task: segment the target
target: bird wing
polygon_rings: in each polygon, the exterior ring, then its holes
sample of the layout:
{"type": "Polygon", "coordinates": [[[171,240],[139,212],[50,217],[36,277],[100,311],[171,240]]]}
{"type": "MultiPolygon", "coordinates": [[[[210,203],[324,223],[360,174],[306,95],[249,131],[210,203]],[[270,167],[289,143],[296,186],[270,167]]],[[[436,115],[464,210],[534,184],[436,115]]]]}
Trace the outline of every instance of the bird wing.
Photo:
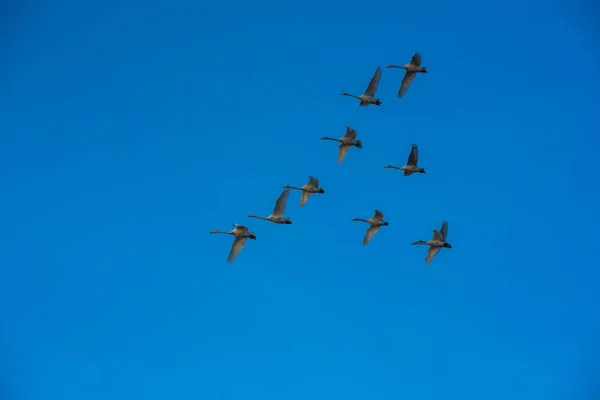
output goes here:
{"type": "Polygon", "coordinates": [[[339,150],[338,159],[338,163],[341,163],[344,159],[348,150],[352,147],[351,145],[341,144],[340,143],[339,150]]]}
{"type": "Polygon", "coordinates": [[[418,149],[417,145],[413,144],[408,159],[407,165],[412,165],[416,166],[418,162],[418,149]]]}
{"type": "Polygon", "coordinates": [[[368,244],[380,228],[380,226],[371,226],[367,229],[362,245],[364,246],[368,244]]]}
{"type": "Polygon", "coordinates": [[[357,134],[356,130],[348,126],[346,126],[346,132],[342,139],[348,139],[353,140],[356,138],[357,134]]]}
{"type": "Polygon", "coordinates": [[[422,61],[419,53],[415,52],[410,62],[408,63],[416,67],[418,67],[420,66],[422,61]]]}
{"type": "Polygon", "coordinates": [[[441,232],[440,232],[442,236],[444,241],[445,241],[447,236],[448,230],[448,225],[446,221],[443,221],[441,229],[441,232]]]}
{"type": "Polygon", "coordinates": [[[234,224],[235,227],[233,231],[235,233],[239,233],[248,232],[248,228],[247,227],[242,225],[234,224]]]}
{"type": "Polygon", "coordinates": [[[397,97],[401,97],[405,94],[412,82],[416,76],[416,73],[407,71],[404,76],[402,80],[401,84],[397,97]]]}
{"type": "Polygon", "coordinates": [[[236,237],[232,245],[231,250],[228,256],[227,261],[228,263],[232,263],[238,255],[242,249],[247,239],[248,238],[242,237],[236,237]]]}
{"type": "Polygon", "coordinates": [[[430,246],[426,257],[426,265],[428,265],[438,253],[440,251],[441,247],[438,247],[430,246]]]}
{"type": "Polygon", "coordinates": [[[287,188],[281,194],[277,200],[272,214],[275,216],[279,216],[283,217],[287,203],[290,194],[290,190],[291,189],[287,188]]]}
{"type": "Polygon", "coordinates": [[[308,183],[316,188],[320,187],[319,186],[319,180],[311,176],[309,176],[309,181],[308,183]]]}
{"type": "Polygon", "coordinates": [[[381,211],[377,210],[373,211],[375,212],[373,219],[382,220],[383,220],[384,216],[384,215],[381,211]]]}
{"type": "Polygon", "coordinates": [[[306,204],[306,203],[309,198],[309,197],[314,193],[310,192],[303,191],[301,197],[299,207],[301,207],[306,204]]]}
{"type": "Polygon", "coordinates": [[[433,230],[433,236],[432,240],[437,241],[444,241],[444,239],[442,233],[436,230],[433,230]]]}
{"type": "Polygon", "coordinates": [[[365,92],[364,91],[364,95],[373,97],[375,94],[377,90],[381,75],[381,68],[382,67],[378,66],[365,92]]]}

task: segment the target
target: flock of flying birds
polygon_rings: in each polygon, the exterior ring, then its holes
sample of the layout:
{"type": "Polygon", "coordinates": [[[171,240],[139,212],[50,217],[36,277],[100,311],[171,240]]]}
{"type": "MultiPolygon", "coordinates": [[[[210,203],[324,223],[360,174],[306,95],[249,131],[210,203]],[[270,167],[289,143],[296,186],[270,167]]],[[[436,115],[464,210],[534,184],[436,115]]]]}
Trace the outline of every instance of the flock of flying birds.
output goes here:
{"type": "MultiPolygon", "coordinates": [[[[266,220],[278,224],[292,224],[292,220],[284,215],[291,188],[302,192],[299,205],[302,208],[313,194],[324,194],[325,190],[319,187],[319,180],[310,175],[308,183],[300,187],[286,185],[283,192],[277,200],[273,212],[265,218],[250,213],[249,217],[266,220]]],[[[230,231],[212,230],[211,234],[221,233],[236,236],[226,261],[231,264],[238,255],[248,239],[256,240],[256,235],[243,225],[233,224],[235,228],[230,231]]],[[[433,238],[428,241],[418,240],[411,245],[428,245],[429,249],[425,261],[427,266],[442,248],[453,248],[446,240],[448,229],[448,223],[444,220],[440,230],[433,230],[433,238]]],[[[415,52],[410,62],[402,66],[389,65],[385,68],[398,68],[406,70],[397,97],[402,97],[406,92],[418,73],[427,73],[426,67],[421,67],[421,56],[415,52]]],[[[345,92],[340,95],[356,98],[360,101],[359,106],[367,106],[373,104],[381,107],[381,100],[375,97],[381,75],[382,68],[378,66],[365,92],[359,96],[349,94],[345,92]]],[[[320,138],[324,140],[332,140],[340,143],[338,153],[338,163],[342,162],[351,147],[362,148],[361,141],[356,139],[357,131],[347,126],[345,135],[338,139],[327,137],[320,138]]],[[[352,218],[352,221],[360,221],[370,224],[363,240],[363,246],[367,245],[380,228],[389,224],[383,220],[384,214],[376,209],[374,216],[369,219],[352,218]]],[[[405,171],[403,176],[409,176],[415,173],[425,173],[425,169],[418,166],[418,146],[413,144],[406,164],[402,167],[388,165],[384,167],[405,171]]]]}

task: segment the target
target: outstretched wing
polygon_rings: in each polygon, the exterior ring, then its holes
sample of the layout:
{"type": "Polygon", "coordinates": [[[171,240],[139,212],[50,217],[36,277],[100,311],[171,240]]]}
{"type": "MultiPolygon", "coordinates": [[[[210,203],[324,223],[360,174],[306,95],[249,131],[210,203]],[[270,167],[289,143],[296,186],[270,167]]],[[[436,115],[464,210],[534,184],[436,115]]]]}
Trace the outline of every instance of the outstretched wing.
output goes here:
{"type": "Polygon", "coordinates": [[[433,236],[432,240],[435,241],[444,241],[444,239],[442,233],[436,230],[433,230],[433,236]]]}
{"type": "Polygon", "coordinates": [[[342,139],[346,139],[353,140],[356,138],[357,134],[356,130],[348,126],[346,126],[346,132],[342,139]]]}
{"type": "Polygon", "coordinates": [[[286,188],[279,197],[276,202],[272,215],[276,216],[280,216],[283,217],[287,203],[290,193],[290,189],[286,188]]]}
{"type": "Polygon", "coordinates": [[[426,265],[428,265],[438,253],[440,251],[441,247],[438,247],[430,246],[426,257],[426,265]]]}
{"type": "Polygon", "coordinates": [[[401,84],[397,97],[400,98],[405,94],[412,82],[415,78],[416,77],[416,73],[407,71],[404,76],[402,80],[401,84]]]}
{"type": "Polygon", "coordinates": [[[340,144],[339,149],[338,159],[338,163],[341,163],[344,159],[348,151],[352,146],[350,145],[340,144]]]}
{"type": "Polygon", "coordinates": [[[416,144],[413,144],[412,147],[411,151],[409,155],[407,165],[412,165],[416,166],[418,162],[418,148],[416,144]]]}
{"type": "Polygon", "coordinates": [[[242,237],[236,237],[232,245],[231,250],[228,256],[227,261],[228,263],[232,263],[238,255],[242,249],[247,239],[248,238],[242,237]]]}
{"type": "Polygon", "coordinates": [[[368,244],[380,228],[380,226],[372,226],[367,229],[362,245],[364,246],[368,244]]]}
{"type": "Polygon", "coordinates": [[[448,230],[448,225],[446,221],[443,221],[441,229],[441,232],[440,232],[442,236],[444,241],[445,241],[447,236],[448,230]]]}
{"type": "Polygon", "coordinates": [[[320,187],[319,186],[319,180],[311,176],[309,176],[309,181],[308,183],[316,188],[320,187]]]}
{"type": "Polygon", "coordinates": [[[422,61],[419,53],[415,52],[410,62],[408,63],[416,67],[418,67],[420,66],[422,61]]]}
{"type": "Polygon", "coordinates": [[[373,219],[382,220],[383,220],[384,216],[384,215],[381,211],[377,210],[375,210],[375,215],[374,213],[373,219]]]}
{"type": "Polygon", "coordinates": [[[375,73],[370,82],[365,92],[364,93],[365,96],[369,96],[373,97],[375,94],[377,90],[381,75],[381,68],[379,65],[376,69],[375,73]]]}
{"type": "Polygon", "coordinates": [[[310,192],[303,191],[301,197],[299,207],[301,207],[306,204],[306,203],[309,198],[309,197],[314,193],[310,192]]]}

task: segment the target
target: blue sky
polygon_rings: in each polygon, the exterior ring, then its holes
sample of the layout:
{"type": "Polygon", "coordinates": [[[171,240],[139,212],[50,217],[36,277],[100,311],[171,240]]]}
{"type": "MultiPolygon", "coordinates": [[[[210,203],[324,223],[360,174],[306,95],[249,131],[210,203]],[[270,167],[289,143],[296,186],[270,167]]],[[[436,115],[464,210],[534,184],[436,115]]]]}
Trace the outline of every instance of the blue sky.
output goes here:
{"type": "Polygon", "coordinates": [[[258,2],[127,1],[86,2],[67,0],[59,3],[28,1],[3,11],[0,107],[0,272],[0,397],[19,400],[124,399],[347,399],[475,400],[591,399],[600,394],[599,264],[595,243],[600,223],[598,204],[599,9],[590,3],[543,1],[490,3],[475,1],[377,2],[258,2]],[[403,99],[395,98],[403,72],[384,69],[378,93],[384,106],[361,107],[340,92],[362,94],[377,65],[405,64],[418,50],[429,73],[418,76],[403,99]],[[326,191],[299,208],[299,193],[293,192],[286,210],[294,224],[282,226],[246,218],[249,213],[268,216],[284,184],[302,186],[311,174],[317,177],[326,191]],[[231,229],[231,223],[245,224],[257,234],[231,266],[225,262],[233,238],[207,234],[212,229],[231,229]],[[448,223],[450,244],[425,268],[426,247],[409,246],[412,241],[429,238],[445,219],[448,223]],[[337,164],[337,144],[318,140],[321,136],[342,137],[346,124],[356,129],[364,149],[351,149],[341,165],[337,164]],[[428,173],[407,178],[383,165],[405,163],[412,142],[420,146],[420,163],[428,173]],[[349,219],[371,217],[374,209],[382,210],[388,223],[365,248],[360,245],[367,225],[349,219]]]}

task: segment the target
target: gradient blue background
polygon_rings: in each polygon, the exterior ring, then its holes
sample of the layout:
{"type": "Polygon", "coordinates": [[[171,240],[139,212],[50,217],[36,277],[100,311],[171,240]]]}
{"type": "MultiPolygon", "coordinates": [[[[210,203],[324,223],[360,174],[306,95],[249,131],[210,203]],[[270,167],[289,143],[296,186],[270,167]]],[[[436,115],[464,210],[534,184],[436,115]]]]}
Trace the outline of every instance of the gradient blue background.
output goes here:
{"type": "Polygon", "coordinates": [[[592,3],[537,0],[530,1],[316,2],[69,1],[25,1],[19,6],[3,6],[0,108],[0,398],[9,399],[62,400],[127,399],[357,399],[466,400],[597,399],[600,394],[598,214],[599,8],[592,3]],[[418,76],[404,98],[395,98],[403,71],[384,69],[378,94],[384,107],[358,107],[358,101],[340,96],[342,90],[361,95],[377,65],[404,64],[419,50],[430,73],[418,76]],[[302,186],[310,174],[319,178],[326,194],[312,197],[304,208],[298,208],[299,193],[293,192],[286,212],[295,223],[288,227],[246,218],[249,213],[269,215],[283,184],[302,186]],[[233,237],[207,234],[212,229],[231,229],[232,222],[246,224],[257,234],[231,266],[225,262],[233,237]],[[428,240],[445,218],[452,250],[442,250],[430,266],[423,265],[427,248],[408,245],[416,239],[428,240]],[[337,164],[337,144],[318,140],[321,136],[343,136],[345,124],[355,128],[365,148],[351,149],[342,165],[337,164]],[[405,163],[412,142],[420,146],[420,163],[429,173],[407,178],[382,166],[405,163]],[[368,218],[381,209],[390,223],[365,247],[360,246],[367,225],[349,222],[352,217],[368,218]]]}

